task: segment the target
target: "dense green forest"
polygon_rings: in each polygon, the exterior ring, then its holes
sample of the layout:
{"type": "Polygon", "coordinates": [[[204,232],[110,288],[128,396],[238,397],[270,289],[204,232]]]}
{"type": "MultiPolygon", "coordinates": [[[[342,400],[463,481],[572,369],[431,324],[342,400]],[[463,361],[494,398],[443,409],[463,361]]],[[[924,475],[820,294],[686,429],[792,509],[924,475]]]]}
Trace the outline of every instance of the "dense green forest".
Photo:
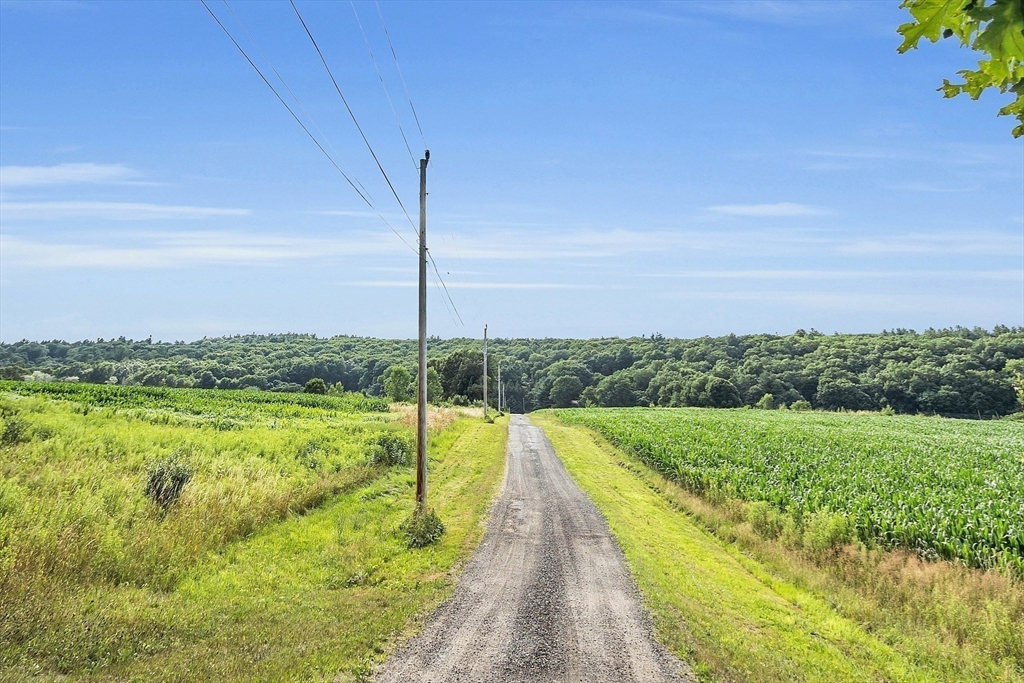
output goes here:
{"type": "MultiPolygon", "coordinates": [[[[581,404],[607,406],[808,407],[822,409],[872,410],[979,417],[1005,415],[1021,410],[1024,367],[1024,328],[997,327],[993,330],[959,328],[921,332],[902,330],[872,334],[828,334],[801,331],[785,336],[767,334],[677,339],[656,334],[632,338],[572,339],[495,339],[490,342],[489,376],[496,380],[499,364],[508,405],[514,410],[581,404]]],[[[384,374],[391,366],[402,365],[415,375],[415,341],[343,336],[320,338],[315,335],[281,334],[207,338],[189,343],[145,340],[25,341],[0,345],[0,376],[8,379],[63,380],[130,385],[300,391],[311,378],[320,378],[334,388],[380,396],[384,391],[384,374]]],[[[437,372],[443,399],[458,403],[481,400],[482,360],[480,340],[432,338],[429,343],[430,365],[437,372]]],[[[490,383],[493,402],[497,382],[490,383]]]]}

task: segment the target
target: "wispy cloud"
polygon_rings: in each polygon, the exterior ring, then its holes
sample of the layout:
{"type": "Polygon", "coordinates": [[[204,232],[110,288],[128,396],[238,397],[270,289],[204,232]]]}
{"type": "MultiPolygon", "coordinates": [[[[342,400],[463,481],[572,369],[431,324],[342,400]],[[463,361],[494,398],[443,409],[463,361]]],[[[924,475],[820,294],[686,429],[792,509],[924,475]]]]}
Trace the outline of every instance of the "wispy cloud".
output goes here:
{"type": "Polygon", "coordinates": [[[788,217],[818,215],[823,215],[829,213],[822,209],[808,205],[786,202],[771,204],[721,205],[708,207],[711,212],[729,215],[757,217],[788,217]]]}
{"type": "Polygon", "coordinates": [[[581,263],[599,260],[699,252],[709,258],[716,254],[731,259],[741,256],[762,258],[804,256],[813,258],[844,257],[871,258],[877,256],[953,256],[965,254],[1003,256],[1021,253],[1022,235],[990,231],[884,234],[865,236],[828,230],[801,229],[721,231],[693,230],[583,230],[577,229],[519,230],[495,228],[455,234],[456,239],[444,243],[434,242],[434,256],[464,261],[475,260],[581,263]]]}
{"type": "Polygon", "coordinates": [[[666,297],[679,300],[756,303],[760,306],[780,305],[851,312],[918,313],[925,312],[948,313],[974,313],[984,311],[999,315],[1006,315],[1006,301],[993,300],[989,297],[956,296],[924,294],[900,294],[841,292],[744,291],[721,292],[717,291],[694,292],[667,292],[666,297]]]}
{"type": "Polygon", "coordinates": [[[139,174],[131,168],[123,164],[69,163],[52,166],[0,166],[0,187],[22,187],[86,183],[108,183],[121,182],[137,178],[139,174]]]}
{"type": "Polygon", "coordinates": [[[142,243],[126,244],[49,243],[0,234],[0,249],[5,267],[62,268],[162,269],[217,264],[250,265],[273,265],[303,260],[374,254],[385,255],[394,253],[402,247],[393,240],[382,239],[374,235],[364,235],[347,241],[227,232],[191,232],[178,234],[159,234],[143,235],[142,243]]]}
{"type": "Polygon", "coordinates": [[[965,254],[994,256],[1021,255],[1022,239],[1020,235],[985,231],[969,232],[926,233],[906,234],[850,240],[836,244],[835,251],[840,254],[866,257],[877,256],[918,255],[950,255],[965,254]]]}
{"type": "Polygon", "coordinates": [[[91,9],[88,3],[77,0],[52,0],[48,2],[42,2],[26,0],[4,0],[3,4],[5,9],[15,9],[28,12],[37,12],[49,14],[58,14],[72,10],[91,9]]]}
{"type": "Polygon", "coordinates": [[[849,16],[856,3],[839,0],[830,0],[826,2],[807,2],[752,0],[733,0],[727,3],[720,0],[692,0],[684,3],[660,3],[641,7],[636,3],[611,4],[603,9],[605,15],[621,20],[676,24],[695,21],[697,17],[706,18],[708,22],[725,18],[734,24],[738,22],[749,22],[779,25],[803,25],[835,22],[842,17],[849,16]]]}
{"type": "MultiPolygon", "coordinates": [[[[521,290],[584,290],[609,289],[610,287],[602,285],[567,283],[498,282],[450,282],[445,285],[449,289],[521,290]]],[[[342,282],[336,283],[341,286],[348,286],[378,288],[413,288],[418,286],[417,282],[412,280],[364,280],[360,281],[342,282]]]]}
{"type": "MultiPolygon", "coordinates": [[[[991,270],[960,264],[961,270],[949,271],[920,264],[916,270],[872,263],[872,258],[916,256],[955,257],[960,255],[1019,258],[1023,241],[1019,234],[989,232],[886,235],[860,238],[819,231],[760,231],[726,232],[613,230],[539,231],[512,231],[497,229],[472,232],[445,243],[435,242],[433,250],[442,270],[458,277],[470,277],[492,272],[481,264],[526,263],[549,272],[593,266],[603,269],[610,260],[647,264],[662,263],[661,268],[641,268],[638,277],[670,279],[747,280],[860,280],[907,279],[1020,281],[1021,275],[1006,259],[996,262],[991,270]],[[806,269],[757,267],[779,257],[789,260],[796,256],[825,264],[821,259],[841,257],[858,259],[832,269],[819,267],[806,269]],[[749,269],[717,269],[677,270],[674,264],[690,262],[695,253],[708,265],[715,259],[757,258],[749,269]]],[[[244,230],[132,231],[82,234],[75,238],[43,236],[8,230],[2,239],[4,265],[41,268],[56,267],[164,268],[219,263],[272,265],[298,261],[314,261],[356,255],[388,257],[410,255],[405,246],[388,231],[380,229],[345,230],[343,237],[297,236],[244,230]]],[[[361,262],[360,267],[383,272],[412,272],[413,262],[401,269],[391,261],[361,262]]],[[[509,283],[488,284],[465,282],[453,286],[479,289],[511,287],[509,283]]],[[[544,288],[554,284],[543,282],[522,287],[544,288]]],[[[374,283],[392,282],[385,277],[374,283]]]]}
{"type": "Polygon", "coordinates": [[[612,258],[633,254],[659,251],[685,238],[667,231],[601,230],[528,230],[506,229],[496,226],[482,232],[478,231],[468,234],[459,233],[452,243],[434,243],[433,252],[449,258],[493,260],[554,260],[612,258]]]}
{"type": "Polygon", "coordinates": [[[933,193],[966,193],[975,192],[979,189],[977,185],[958,186],[940,185],[931,183],[917,182],[913,182],[893,186],[892,189],[901,191],[933,193]]]}
{"type": "Polygon", "coordinates": [[[640,277],[672,279],[727,280],[865,280],[890,279],[923,279],[934,278],[952,281],[968,279],[1019,282],[1024,280],[1024,272],[1018,270],[1002,269],[1000,270],[811,270],[697,270],[686,272],[662,273],[641,273],[640,277]]]}
{"type": "Polygon", "coordinates": [[[199,219],[220,216],[243,216],[251,214],[248,209],[166,205],[139,203],[80,201],[22,202],[4,201],[0,203],[0,217],[4,220],[21,219],[51,220],[84,217],[117,220],[199,219]]]}
{"type": "Polygon", "coordinates": [[[829,2],[813,2],[786,0],[734,0],[730,2],[721,2],[721,0],[698,0],[683,4],[688,9],[714,15],[726,16],[738,20],[779,25],[803,25],[835,22],[848,17],[858,9],[858,3],[841,0],[829,0],[829,2]]]}
{"type": "Polygon", "coordinates": [[[904,144],[882,145],[859,145],[840,147],[826,147],[797,150],[797,155],[826,161],[813,164],[808,168],[850,168],[882,162],[902,161],[929,164],[940,164],[945,168],[952,166],[1003,166],[1011,159],[1009,150],[999,146],[976,143],[967,144],[959,143],[942,143],[926,148],[917,148],[904,144]]]}

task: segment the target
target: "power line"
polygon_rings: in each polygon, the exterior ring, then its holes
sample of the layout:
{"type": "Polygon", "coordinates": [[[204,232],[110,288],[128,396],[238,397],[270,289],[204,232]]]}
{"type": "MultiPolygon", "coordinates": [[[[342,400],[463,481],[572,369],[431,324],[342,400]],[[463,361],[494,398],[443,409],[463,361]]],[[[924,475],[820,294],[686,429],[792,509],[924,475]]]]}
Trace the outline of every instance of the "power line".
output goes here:
{"type": "MultiPolygon", "coordinates": [[[[457,322],[444,296],[442,296],[441,299],[443,304],[453,323],[457,322]]],[[[433,283],[435,287],[439,294],[443,294],[436,278],[433,283]]]]}
{"type": "Polygon", "coordinates": [[[409,222],[415,233],[416,227],[387,174],[383,168],[377,156],[368,140],[328,65],[324,56],[297,7],[294,0],[290,0],[290,4],[312,43],[333,84],[352,120],[394,196],[409,222]]]}
{"type": "Polygon", "coordinates": [[[418,163],[412,151],[399,118],[395,109],[378,64],[371,47],[355,6],[354,0],[350,0],[350,4],[368,51],[370,57],[383,89],[385,95],[399,129],[401,135],[415,169],[418,169],[418,163]]]}
{"type": "Polygon", "coordinates": [[[374,0],[390,49],[406,95],[415,121],[423,142],[424,148],[428,148],[420,123],[405,81],[399,65],[398,58],[385,23],[378,0],[374,0]]]}
{"type": "Polygon", "coordinates": [[[465,325],[454,303],[442,278],[432,255],[428,248],[427,253],[430,262],[434,269],[436,275],[441,284],[444,289],[444,292],[459,319],[459,321],[463,326],[465,325]]]}
{"type": "MultiPolygon", "coordinates": [[[[381,72],[358,15],[354,0],[349,0],[371,59],[408,151],[415,165],[416,161],[394,106],[387,89],[381,72]]],[[[399,75],[425,149],[427,146],[424,134],[401,71],[397,56],[378,2],[374,1],[399,75]]],[[[434,270],[437,280],[440,284],[444,295],[442,299],[447,309],[450,303],[449,316],[454,310],[455,316],[460,324],[465,325],[435,262],[431,252],[427,249],[427,255],[434,270]]]]}
{"type": "MultiPolygon", "coordinates": [[[[334,155],[339,155],[327,136],[290,87],[284,78],[277,70],[268,56],[263,50],[237,14],[230,5],[228,0],[221,0],[239,26],[259,52],[284,87],[307,118],[323,139],[334,155]]],[[[358,177],[352,176],[364,195],[372,201],[372,197],[358,177]]]]}
{"type": "Polygon", "coordinates": [[[367,197],[360,190],[349,176],[344,172],[333,158],[310,131],[273,85],[235,39],[209,6],[205,0],[200,0],[203,5],[221,29],[263,81],[271,90],[288,112],[318,148],[360,197],[411,251],[417,252],[381,214],[367,197]]]}
{"type": "MultiPolygon", "coordinates": [[[[416,251],[384,217],[376,208],[369,198],[369,194],[358,179],[353,180],[340,166],[304,123],[213,11],[205,0],[200,0],[208,12],[232,43],[312,141],[359,196],[410,250],[416,251]]],[[[339,87],[309,29],[295,5],[294,0],[290,0],[293,8],[322,61],[337,91],[381,172],[411,224],[411,218],[406,210],[361,128],[339,87]]],[[[269,65],[274,74],[333,151],[333,147],[326,136],[295,94],[226,0],[221,0],[249,39],[269,65]]],[[[428,250],[427,255],[440,285],[439,291],[443,291],[442,301],[453,321],[465,325],[432,255],[428,250]]],[[[387,96],[387,91],[375,59],[374,64],[387,96]]],[[[399,121],[399,128],[406,143],[407,149],[412,153],[399,121]]],[[[364,32],[362,32],[372,59],[373,55],[364,32]]],[[[392,110],[398,122],[397,114],[392,106],[392,110]]],[[[391,101],[388,95],[389,105],[391,101]]]]}

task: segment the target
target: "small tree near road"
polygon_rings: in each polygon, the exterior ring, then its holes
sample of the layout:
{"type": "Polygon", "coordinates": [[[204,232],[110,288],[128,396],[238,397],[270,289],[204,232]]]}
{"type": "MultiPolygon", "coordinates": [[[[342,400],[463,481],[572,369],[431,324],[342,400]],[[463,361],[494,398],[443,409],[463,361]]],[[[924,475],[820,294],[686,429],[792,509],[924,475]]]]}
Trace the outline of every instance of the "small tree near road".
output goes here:
{"type": "Polygon", "coordinates": [[[563,376],[556,379],[552,385],[549,396],[554,406],[560,408],[569,407],[573,401],[578,400],[584,388],[580,380],[574,376],[563,376]]]}
{"type": "Polygon", "coordinates": [[[383,388],[384,396],[393,402],[408,402],[412,397],[410,389],[412,377],[410,372],[404,366],[396,364],[388,368],[383,375],[383,388]]]}

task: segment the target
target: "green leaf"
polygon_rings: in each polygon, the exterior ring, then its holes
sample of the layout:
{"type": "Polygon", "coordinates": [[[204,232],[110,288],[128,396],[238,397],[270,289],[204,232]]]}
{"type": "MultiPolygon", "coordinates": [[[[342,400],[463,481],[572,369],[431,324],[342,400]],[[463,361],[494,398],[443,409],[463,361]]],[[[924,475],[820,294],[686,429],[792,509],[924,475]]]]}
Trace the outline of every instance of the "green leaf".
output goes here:
{"type": "Polygon", "coordinates": [[[981,22],[987,22],[985,28],[981,31],[972,45],[973,49],[988,53],[997,62],[1024,61],[1024,3],[1019,0],[997,0],[993,5],[981,7],[973,10],[969,13],[981,22]]]}
{"type": "Polygon", "coordinates": [[[938,42],[944,28],[949,28],[965,45],[969,42],[971,34],[977,29],[977,23],[966,13],[965,8],[972,0],[905,0],[900,7],[909,11],[914,21],[901,25],[896,31],[905,38],[897,51],[903,53],[916,47],[921,38],[926,38],[931,42],[938,42]]]}
{"type": "Polygon", "coordinates": [[[947,99],[964,93],[976,101],[988,88],[995,88],[1004,93],[1009,90],[1016,95],[1015,101],[1001,108],[998,115],[1015,116],[1020,123],[1012,132],[1015,138],[1024,135],[1024,0],[904,0],[901,7],[909,12],[914,21],[902,25],[896,30],[905,39],[898,49],[901,54],[917,46],[922,37],[936,43],[946,29],[960,38],[962,44],[985,55],[974,70],[962,70],[957,73],[965,80],[961,83],[952,83],[947,78],[939,89],[947,99]]]}

